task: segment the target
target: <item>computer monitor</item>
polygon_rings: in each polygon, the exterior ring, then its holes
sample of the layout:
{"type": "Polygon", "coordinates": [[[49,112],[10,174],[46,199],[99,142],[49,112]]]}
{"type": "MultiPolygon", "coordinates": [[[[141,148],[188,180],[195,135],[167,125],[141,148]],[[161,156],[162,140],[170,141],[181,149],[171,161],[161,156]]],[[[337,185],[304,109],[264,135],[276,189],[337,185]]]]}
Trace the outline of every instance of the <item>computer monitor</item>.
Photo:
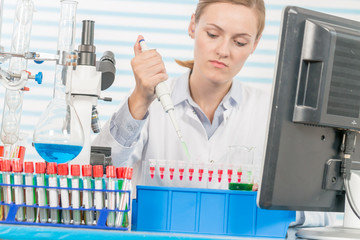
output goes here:
{"type": "MultiPolygon", "coordinates": [[[[360,130],[360,23],[355,21],[297,7],[286,7],[283,12],[282,26],[280,32],[280,36],[270,117],[269,118],[267,142],[262,173],[262,179],[258,195],[258,205],[262,208],[269,209],[344,212],[345,193],[343,177],[341,173],[342,160],[343,154],[341,148],[346,130],[360,130]]],[[[355,144],[355,150],[350,158],[360,160],[360,138],[355,144]]],[[[353,169],[358,166],[353,163],[353,169]]]]}

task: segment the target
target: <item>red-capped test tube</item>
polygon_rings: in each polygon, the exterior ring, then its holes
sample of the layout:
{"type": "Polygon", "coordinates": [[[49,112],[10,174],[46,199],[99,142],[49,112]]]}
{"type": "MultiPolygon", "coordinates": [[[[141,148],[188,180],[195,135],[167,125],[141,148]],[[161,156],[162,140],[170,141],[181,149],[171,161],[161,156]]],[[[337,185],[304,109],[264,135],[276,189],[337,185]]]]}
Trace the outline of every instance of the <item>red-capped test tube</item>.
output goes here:
{"type": "MultiPolygon", "coordinates": [[[[13,165],[14,179],[14,184],[17,185],[23,185],[23,178],[22,174],[23,168],[22,162],[18,161],[14,161],[13,165]]],[[[19,205],[24,204],[24,194],[23,187],[19,186],[15,187],[14,188],[14,192],[15,204],[19,205]]],[[[23,207],[19,207],[17,213],[16,212],[16,217],[17,221],[24,221],[24,209],[23,207]]]]}
{"type": "Polygon", "coordinates": [[[51,222],[54,223],[59,223],[59,216],[57,207],[59,207],[58,200],[58,189],[55,189],[58,187],[57,180],[57,164],[54,162],[51,162],[47,163],[47,170],[49,187],[53,187],[49,189],[49,197],[50,207],[52,207],[55,209],[50,209],[50,214],[51,222]]]}
{"type": "MultiPolygon", "coordinates": [[[[4,184],[11,184],[11,164],[12,166],[11,160],[3,160],[2,164],[2,168],[3,176],[2,174],[4,184]]],[[[3,191],[4,198],[4,202],[8,204],[11,204],[13,200],[12,197],[12,191],[11,186],[5,186],[3,187],[4,193],[3,191]]],[[[9,206],[7,205],[5,205],[5,218],[8,214],[9,210],[9,206]]]]}
{"type": "Polygon", "coordinates": [[[218,182],[221,182],[222,178],[223,170],[222,169],[218,169],[218,182]]]}
{"type": "MultiPolygon", "coordinates": [[[[84,165],[82,166],[83,184],[83,188],[86,189],[91,189],[92,167],[92,165],[84,165]]],[[[83,193],[83,205],[85,209],[89,209],[93,207],[93,203],[92,190],[84,190],[83,193]]],[[[94,217],[94,212],[90,210],[86,210],[85,213],[85,223],[88,225],[93,225],[94,217]]]]}
{"type": "MultiPolygon", "coordinates": [[[[106,169],[107,184],[107,188],[106,189],[111,191],[108,191],[107,194],[107,209],[111,210],[115,210],[116,202],[116,193],[114,192],[116,185],[116,178],[115,180],[116,174],[116,170],[115,166],[107,166],[106,169]]],[[[112,227],[115,225],[115,213],[114,211],[110,211],[108,214],[107,221],[107,226],[112,227]]]]}
{"type": "MultiPolygon", "coordinates": [[[[69,172],[68,165],[67,163],[63,163],[58,165],[58,171],[60,186],[62,188],[68,188],[68,176],[69,172]]],[[[61,207],[64,208],[69,208],[70,206],[69,190],[67,189],[61,189],[60,192],[61,207]]],[[[62,212],[62,219],[64,224],[70,224],[71,217],[70,216],[70,210],[67,210],[63,209],[62,212]]]]}
{"type": "MultiPolygon", "coordinates": [[[[79,189],[80,185],[80,165],[76,164],[72,164],[74,165],[71,165],[71,187],[74,189],[79,189]]],[[[80,207],[80,191],[78,190],[71,190],[71,202],[72,208],[77,209],[80,207]]],[[[76,225],[80,225],[81,223],[81,214],[80,210],[73,210],[72,214],[73,216],[73,224],[76,225]]]]}
{"type": "Polygon", "coordinates": [[[175,169],[174,167],[171,167],[169,168],[170,180],[173,180],[175,169]]]}
{"type": "MultiPolygon", "coordinates": [[[[43,207],[47,206],[48,202],[47,201],[47,196],[46,191],[44,187],[45,185],[45,180],[46,166],[45,162],[37,162],[35,163],[36,181],[38,187],[37,190],[37,195],[38,203],[39,207],[43,207]]],[[[47,223],[48,221],[48,212],[46,208],[39,208],[39,219],[41,223],[47,223]]]]}
{"type": "Polygon", "coordinates": [[[193,176],[194,172],[194,168],[189,168],[189,180],[192,181],[193,176]]]}
{"type": "MultiPolygon", "coordinates": [[[[124,167],[119,167],[117,168],[116,169],[116,173],[118,180],[118,190],[124,190],[125,170],[127,169],[124,167]]],[[[121,201],[123,197],[123,195],[126,195],[122,192],[119,192],[116,196],[116,207],[119,211],[121,208],[121,201]]],[[[116,227],[120,227],[121,226],[121,222],[122,212],[116,212],[116,219],[115,223],[116,227]]]]}
{"type": "MultiPolygon", "coordinates": [[[[24,163],[25,173],[25,185],[29,186],[33,186],[34,184],[34,166],[33,162],[26,162],[24,163]]],[[[34,205],[35,203],[34,197],[35,195],[35,188],[33,187],[25,187],[25,201],[26,205],[34,205]]],[[[26,221],[29,222],[34,222],[35,220],[35,208],[31,207],[26,207],[26,221]]]]}
{"type": "Polygon", "coordinates": [[[130,167],[126,169],[125,174],[125,190],[130,191],[130,193],[128,192],[124,194],[125,198],[125,209],[124,207],[125,212],[123,213],[123,217],[121,222],[122,224],[121,226],[129,229],[130,230],[131,219],[130,218],[131,216],[127,210],[129,210],[130,206],[131,196],[132,185],[131,183],[133,171],[133,168],[130,168],[130,167]]]}
{"type": "MultiPolygon", "coordinates": [[[[103,179],[102,179],[104,174],[103,165],[96,165],[94,166],[93,167],[93,173],[95,190],[103,190],[103,179]]],[[[104,195],[102,191],[95,191],[94,196],[94,201],[95,209],[102,210],[104,207],[104,195]]],[[[101,211],[97,211],[96,214],[96,222],[98,222],[100,215],[101,211]]]]}
{"type": "Polygon", "coordinates": [[[232,169],[228,169],[227,173],[228,175],[228,182],[230,183],[232,179],[233,170],[232,169]]]}
{"type": "Polygon", "coordinates": [[[159,168],[160,174],[160,178],[163,179],[164,177],[165,167],[161,166],[159,168]]]}
{"type": "Polygon", "coordinates": [[[240,168],[237,172],[238,179],[238,183],[241,183],[242,172],[240,168]]]}
{"type": "Polygon", "coordinates": [[[214,171],[211,169],[209,169],[208,172],[208,177],[210,183],[212,181],[213,173],[214,171]]]}
{"type": "Polygon", "coordinates": [[[202,181],[203,173],[204,173],[204,169],[199,169],[198,171],[199,177],[199,181],[202,181]]]}
{"type": "Polygon", "coordinates": [[[150,175],[151,179],[153,179],[155,175],[155,168],[156,162],[153,160],[149,160],[149,167],[150,175]]]}

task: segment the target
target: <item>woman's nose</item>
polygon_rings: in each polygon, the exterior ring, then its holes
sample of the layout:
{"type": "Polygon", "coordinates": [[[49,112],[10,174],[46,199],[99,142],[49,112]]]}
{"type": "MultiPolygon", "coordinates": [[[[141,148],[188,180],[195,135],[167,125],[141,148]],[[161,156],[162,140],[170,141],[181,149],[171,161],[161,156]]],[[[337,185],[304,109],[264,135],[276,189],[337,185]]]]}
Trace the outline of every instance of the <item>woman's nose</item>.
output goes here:
{"type": "Polygon", "coordinates": [[[224,40],[220,40],[217,46],[216,50],[216,54],[221,58],[225,58],[229,56],[230,52],[229,46],[230,48],[228,41],[224,40]]]}

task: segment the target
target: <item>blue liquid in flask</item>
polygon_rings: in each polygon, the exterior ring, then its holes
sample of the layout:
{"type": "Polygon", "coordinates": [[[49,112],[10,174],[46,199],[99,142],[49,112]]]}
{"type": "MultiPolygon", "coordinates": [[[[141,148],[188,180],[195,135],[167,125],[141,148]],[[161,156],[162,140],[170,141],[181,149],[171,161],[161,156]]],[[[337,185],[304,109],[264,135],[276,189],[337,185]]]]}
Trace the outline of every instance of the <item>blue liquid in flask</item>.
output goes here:
{"type": "Polygon", "coordinates": [[[35,148],[36,150],[43,159],[48,162],[65,163],[72,160],[81,152],[82,148],[82,146],[74,145],[52,144],[42,143],[34,143],[35,148]]]}

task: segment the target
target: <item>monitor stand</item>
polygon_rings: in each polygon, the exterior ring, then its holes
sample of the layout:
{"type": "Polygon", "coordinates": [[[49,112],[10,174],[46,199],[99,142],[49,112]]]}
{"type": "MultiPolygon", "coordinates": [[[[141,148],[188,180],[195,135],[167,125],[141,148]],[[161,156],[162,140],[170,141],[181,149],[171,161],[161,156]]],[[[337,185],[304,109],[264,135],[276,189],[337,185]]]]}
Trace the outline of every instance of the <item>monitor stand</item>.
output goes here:
{"type": "MultiPolygon", "coordinates": [[[[345,205],[344,220],[343,227],[333,227],[303,228],[298,231],[295,235],[300,239],[314,239],[321,240],[319,239],[328,240],[360,240],[360,219],[355,215],[350,206],[346,197],[345,201],[345,205]]],[[[353,197],[354,201],[359,209],[360,207],[360,193],[359,189],[360,183],[360,171],[351,170],[351,179],[349,182],[349,187],[353,197]]]]}

